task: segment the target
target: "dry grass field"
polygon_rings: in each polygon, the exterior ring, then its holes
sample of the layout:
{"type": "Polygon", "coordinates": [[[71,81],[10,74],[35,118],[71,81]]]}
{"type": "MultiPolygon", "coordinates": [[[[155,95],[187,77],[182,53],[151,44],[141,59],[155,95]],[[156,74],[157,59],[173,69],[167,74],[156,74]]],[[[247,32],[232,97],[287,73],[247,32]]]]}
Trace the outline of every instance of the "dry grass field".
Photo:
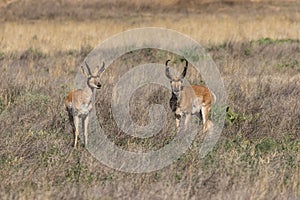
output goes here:
{"type": "MultiPolygon", "coordinates": [[[[50,1],[42,0],[18,0],[14,1],[2,0],[0,4],[0,174],[0,199],[289,199],[293,200],[300,199],[300,64],[300,2],[294,1],[202,0],[131,1],[61,0],[50,1]],[[203,138],[202,132],[198,135],[187,152],[169,166],[150,173],[134,174],[117,171],[100,163],[82,146],[76,149],[72,148],[73,137],[64,106],[64,99],[67,93],[74,88],[74,79],[80,65],[91,50],[107,38],[120,32],[133,28],[150,26],[170,28],[190,36],[201,44],[216,63],[225,85],[229,110],[226,115],[225,124],[221,137],[212,151],[201,160],[198,155],[197,147],[203,138]]],[[[175,119],[168,106],[170,94],[168,90],[161,90],[154,86],[142,88],[132,98],[132,117],[139,124],[147,124],[148,120],[147,108],[150,104],[157,103],[164,105],[167,111],[168,124],[159,135],[148,139],[138,139],[125,135],[115,124],[111,114],[110,105],[111,91],[118,78],[133,66],[143,63],[164,63],[170,54],[159,50],[146,49],[128,53],[115,61],[103,75],[101,94],[96,94],[96,109],[99,120],[108,134],[109,139],[122,148],[132,150],[148,150],[160,148],[175,136],[175,119]]],[[[200,82],[189,73],[186,78],[192,83],[200,82]]]]}

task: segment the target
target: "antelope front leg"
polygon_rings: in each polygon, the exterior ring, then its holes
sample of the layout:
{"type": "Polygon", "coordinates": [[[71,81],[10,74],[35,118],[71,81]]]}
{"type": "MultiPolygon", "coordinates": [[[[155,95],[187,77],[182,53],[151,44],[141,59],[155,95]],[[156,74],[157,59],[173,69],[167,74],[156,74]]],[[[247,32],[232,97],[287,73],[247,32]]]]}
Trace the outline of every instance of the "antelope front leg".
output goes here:
{"type": "Polygon", "coordinates": [[[180,122],[183,114],[180,109],[179,106],[176,110],[175,114],[176,122],[176,128],[179,129],[180,127],[180,122]]]}
{"type": "Polygon", "coordinates": [[[181,118],[182,116],[178,114],[175,114],[176,122],[176,128],[179,129],[180,128],[180,124],[181,118]]]}
{"type": "Polygon", "coordinates": [[[191,115],[192,114],[188,113],[185,115],[185,119],[184,130],[186,130],[188,126],[188,125],[191,115]]]}
{"type": "Polygon", "coordinates": [[[88,127],[89,119],[89,115],[87,115],[83,120],[84,131],[85,143],[85,148],[87,146],[88,136],[88,127]]]}
{"type": "Polygon", "coordinates": [[[74,147],[75,148],[76,148],[78,140],[79,130],[78,131],[79,127],[79,117],[78,116],[74,116],[74,120],[75,132],[74,147]]]}

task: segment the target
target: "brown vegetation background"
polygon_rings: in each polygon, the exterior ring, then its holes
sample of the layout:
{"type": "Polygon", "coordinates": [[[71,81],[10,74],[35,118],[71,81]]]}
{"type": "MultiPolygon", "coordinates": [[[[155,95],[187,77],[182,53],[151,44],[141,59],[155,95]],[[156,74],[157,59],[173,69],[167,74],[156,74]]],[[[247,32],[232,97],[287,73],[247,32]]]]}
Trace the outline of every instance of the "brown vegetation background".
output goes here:
{"type": "MultiPolygon", "coordinates": [[[[87,0],[56,0],[52,1],[40,0],[1,0],[0,5],[0,179],[0,199],[300,199],[299,169],[300,153],[300,111],[299,107],[300,87],[300,2],[296,1],[205,0],[201,1],[191,0],[139,1],[119,0],[105,1],[87,0]],[[86,55],[101,42],[114,34],[133,28],[150,26],[170,28],[190,36],[201,44],[216,63],[223,79],[227,94],[228,110],[222,135],[214,149],[203,159],[199,159],[197,150],[204,136],[201,131],[188,151],[169,166],[161,170],[143,174],[130,174],[111,169],[100,163],[82,146],[77,149],[72,148],[73,136],[63,104],[64,98],[68,92],[74,88],[74,78],[86,55]]],[[[147,124],[148,120],[147,108],[153,103],[161,103],[168,111],[168,124],[158,136],[147,139],[137,139],[126,135],[114,124],[110,108],[111,88],[121,75],[133,66],[145,63],[163,63],[170,57],[170,53],[149,49],[127,53],[115,61],[103,75],[103,88],[96,94],[96,109],[99,119],[111,140],[117,145],[128,150],[146,150],[156,149],[168,143],[175,135],[174,118],[168,106],[170,96],[169,92],[150,85],[141,89],[132,97],[131,114],[138,124],[147,124]]],[[[201,82],[192,74],[192,67],[186,78],[193,83],[201,82]]]]}

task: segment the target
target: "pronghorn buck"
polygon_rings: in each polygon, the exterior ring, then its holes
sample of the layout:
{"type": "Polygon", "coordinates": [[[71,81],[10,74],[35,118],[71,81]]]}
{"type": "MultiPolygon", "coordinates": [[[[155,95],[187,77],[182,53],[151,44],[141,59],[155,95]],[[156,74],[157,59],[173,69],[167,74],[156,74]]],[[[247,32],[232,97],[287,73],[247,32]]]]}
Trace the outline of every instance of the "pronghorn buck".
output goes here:
{"type": "Polygon", "coordinates": [[[188,66],[188,62],[189,61],[185,60],[186,64],[183,71],[179,77],[171,77],[168,64],[170,60],[167,60],[166,63],[165,75],[170,81],[172,92],[172,97],[170,103],[173,113],[175,110],[176,124],[177,128],[180,129],[180,122],[182,117],[185,116],[185,120],[184,127],[186,129],[190,118],[192,114],[197,114],[202,113],[203,125],[203,131],[205,132],[214,125],[208,118],[209,113],[211,109],[212,105],[216,100],[216,97],[213,92],[209,90],[206,86],[202,85],[196,85],[184,86],[183,80],[186,75],[187,70],[188,66]]]}
{"type": "Polygon", "coordinates": [[[85,146],[87,145],[88,137],[89,112],[92,110],[94,97],[93,98],[93,93],[95,89],[101,89],[100,76],[103,71],[104,71],[105,67],[104,61],[101,68],[98,66],[92,74],[89,65],[85,61],[85,67],[81,65],[82,72],[86,78],[86,86],[82,89],[80,89],[70,92],[67,96],[65,100],[65,105],[69,115],[70,122],[72,126],[75,136],[74,145],[74,149],[77,145],[78,138],[79,132],[79,119],[83,120],[82,121],[82,125],[84,132],[84,142],[85,146]]]}

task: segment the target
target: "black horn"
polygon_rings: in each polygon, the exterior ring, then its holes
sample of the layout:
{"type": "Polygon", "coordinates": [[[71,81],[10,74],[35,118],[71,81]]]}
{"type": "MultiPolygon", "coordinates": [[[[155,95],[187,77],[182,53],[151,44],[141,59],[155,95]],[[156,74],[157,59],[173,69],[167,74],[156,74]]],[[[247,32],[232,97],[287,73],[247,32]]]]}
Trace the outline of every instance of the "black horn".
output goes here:
{"type": "Polygon", "coordinates": [[[92,74],[90,70],[90,68],[86,61],[85,60],[85,64],[88,71],[89,75],[93,75],[92,74]]]}
{"type": "Polygon", "coordinates": [[[170,60],[168,60],[167,59],[166,64],[165,74],[168,79],[172,79],[170,75],[168,63],[170,60]]]}
{"type": "Polygon", "coordinates": [[[183,60],[187,63],[186,64],[183,71],[181,75],[181,78],[184,78],[186,75],[188,65],[188,61],[185,59],[183,60]]]}

